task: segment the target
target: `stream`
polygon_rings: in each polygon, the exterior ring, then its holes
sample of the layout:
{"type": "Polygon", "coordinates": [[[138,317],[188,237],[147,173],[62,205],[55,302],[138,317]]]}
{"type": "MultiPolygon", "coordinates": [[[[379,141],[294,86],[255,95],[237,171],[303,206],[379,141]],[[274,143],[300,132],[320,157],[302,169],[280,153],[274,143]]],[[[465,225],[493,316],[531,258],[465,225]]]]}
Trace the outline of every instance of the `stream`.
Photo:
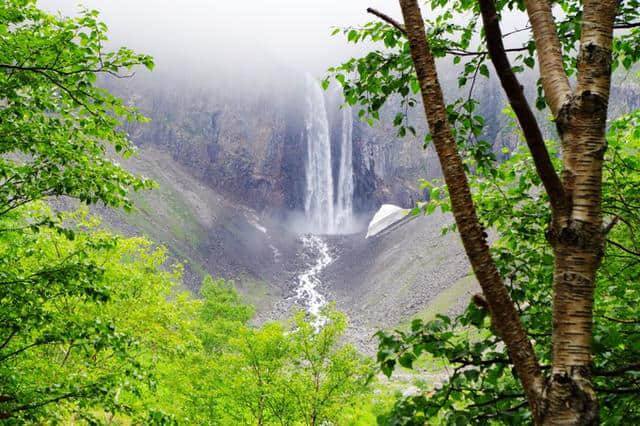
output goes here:
{"type": "Polygon", "coordinates": [[[331,254],[329,246],[320,236],[312,234],[305,234],[301,238],[304,248],[304,253],[312,260],[308,264],[308,268],[298,275],[298,286],[296,290],[296,300],[304,305],[307,311],[315,316],[322,323],[320,312],[323,306],[327,303],[326,298],[317,289],[322,284],[318,276],[334,259],[331,254]]]}

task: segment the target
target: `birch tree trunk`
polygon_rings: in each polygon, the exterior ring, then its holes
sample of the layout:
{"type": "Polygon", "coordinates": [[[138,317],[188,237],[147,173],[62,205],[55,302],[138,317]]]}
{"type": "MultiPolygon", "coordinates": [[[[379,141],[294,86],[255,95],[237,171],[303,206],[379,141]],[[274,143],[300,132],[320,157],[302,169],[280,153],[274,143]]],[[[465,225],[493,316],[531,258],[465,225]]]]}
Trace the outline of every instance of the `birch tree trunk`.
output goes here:
{"type": "MultiPolygon", "coordinates": [[[[567,198],[567,210],[558,213],[547,235],[555,254],[554,272],[552,372],[546,387],[542,421],[546,424],[579,425],[597,424],[599,420],[597,398],[591,383],[592,330],[595,278],[604,250],[604,234],[601,209],[602,165],[606,147],[605,132],[611,73],[611,50],[616,1],[584,1],[582,32],[578,57],[578,79],[576,88],[567,94],[566,73],[556,65],[562,63],[561,51],[538,50],[545,93],[549,98],[558,100],[552,107],[563,150],[563,184],[567,198]],[[555,68],[546,70],[542,65],[543,60],[548,63],[555,62],[555,68]]],[[[534,37],[538,46],[548,43],[558,44],[555,26],[534,27],[534,37]]],[[[531,20],[544,1],[527,1],[527,6],[531,20]]],[[[547,9],[537,13],[552,18],[549,5],[547,9]]]]}
{"type": "Polygon", "coordinates": [[[511,299],[489,251],[486,234],[477,217],[464,167],[449,125],[442,91],[438,78],[434,59],[427,41],[422,16],[416,0],[400,0],[404,21],[404,26],[410,45],[412,58],[420,86],[424,109],[450,197],[452,209],[465,250],[477,279],[486,298],[494,326],[507,347],[534,413],[538,412],[538,401],[542,386],[542,375],[532,346],[522,326],[514,305],[511,299]]]}
{"type": "Polygon", "coordinates": [[[602,163],[606,148],[605,131],[611,72],[611,50],[616,1],[585,1],[578,64],[577,86],[573,91],[564,70],[561,46],[557,34],[550,4],[547,0],[525,0],[536,44],[542,82],[548,104],[554,117],[562,145],[563,169],[561,182],[553,169],[536,122],[509,64],[502,42],[494,0],[481,0],[480,4],[491,58],[523,130],[540,176],[551,200],[553,218],[546,235],[555,253],[553,287],[553,363],[550,378],[544,379],[527,335],[489,252],[484,231],[478,221],[464,169],[448,122],[442,93],[417,0],[400,0],[405,25],[391,23],[407,34],[413,62],[420,86],[425,112],[450,196],[452,209],[468,257],[486,298],[495,328],[505,344],[528,400],[536,424],[555,425],[591,425],[599,423],[597,398],[591,382],[591,364],[592,314],[595,278],[604,250],[604,234],[601,209],[602,163]]]}

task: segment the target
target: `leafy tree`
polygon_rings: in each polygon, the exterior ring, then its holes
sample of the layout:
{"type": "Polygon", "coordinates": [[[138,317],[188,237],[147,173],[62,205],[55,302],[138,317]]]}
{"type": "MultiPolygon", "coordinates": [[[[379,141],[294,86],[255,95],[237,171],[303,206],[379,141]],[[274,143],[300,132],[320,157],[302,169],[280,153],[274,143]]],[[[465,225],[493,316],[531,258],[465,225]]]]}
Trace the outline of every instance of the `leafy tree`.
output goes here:
{"type": "MultiPolygon", "coordinates": [[[[610,230],[595,295],[593,380],[600,398],[601,417],[604,424],[638,423],[639,396],[637,378],[640,355],[634,333],[640,313],[632,301],[637,297],[637,285],[640,263],[636,230],[639,224],[636,210],[628,207],[638,202],[639,194],[620,182],[628,181],[632,185],[638,180],[637,163],[640,150],[637,129],[640,112],[636,111],[613,122],[608,137],[609,148],[603,183],[603,209],[621,220],[623,225],[610,230]]],[[[380,358],[386,371],[390,372],[398,364],[411,367],[416,357],[425,352],[446,359],[452,370],[450,380],[428,399],[421,395],[399,401],[391,415],[383,420],[412,424],[419,423],[419,418],[439,416],[448,421],[485,423],[493,420],[511,424],[531,421],[524,394],[510,366],[510,361],[504,347],[498,344],[499,340],[482,302],[479,306],[472,303],[465,314],[452,320],[444,316],[426,324],[415,320],[409,334],[381,334],[380,358]]],[[[497,230],[499,237],[492,247],[492,253],[502,274],[508,277],[512,297],[545,370],[549,368],[551,360],[551,309],[553,262],[552,252],[540,230],[546,226],[551,214],[540,201],[537,187],[540,183],[527,151],[522,149],[497,168],[495,177],[473,177],[472,184],[483,222],[497,230]]],[[[449,200],[443,199],[437,202],[447,204],[449,200]]]]}
{"type": "MultiPolygon", "coordinates": [[[[195,337],[182,312],[186,300],[181,295],[169,303],[168,298],[179,276],[176,272],[164,272],[165,250],[152,248],[149,242],[140,238],[123,238],[95,229],[98,221],[79,211],[62,216],[66,220],[73,220],[83,232],[76,232],[73,240],[48,227],[35,231],[5,232],[0,235],[2,286],[0,310],[4,333],[0,351],[0,415],[10,423],[40,422],[46,419],[62,421],[71,418],[94,422],[120,415],[142,420],[150,413],[151,408],[141,403],[140,395],[154,386],[153,372],[156,359],[179,351],[181,347],[189,346],[195,337]]],[[[47,215],[45,206],[31,204],[32,209],[40,208],[47,215]]],[[[5,216],[3,226],[11,224],[5,216]]]]}
{"type": "MultiPolygon", "coordinates": [[[[65,18],[48,14],[37,8],[34,0],[8,0],[0,4],[0,222],[1,331],[0,342],[2,377],[0,389],[0,417],[15,422],[72,415],[92,417],[92,410],[135,413],[123,394],[138,392],[147,374],[136,347],[140,343],[137,337],[118,328],[119,321],[107,314],[112,301],[130,300],[132,287],[118,287],[110,275],[118,268],[125,269],[132,258],[143,255],[131,248],[140,242],[123,243],[118,237],[105,233],[88,232],[91,222],[78,215],[55,214],[37,201],[50,197],[69,196],[88,204],[101,202],[108,206],[131,208],[128,190],[152,187],[151,181],[128,173],[112,160],[114,151],[129,157],[135,149],[119,126],[124,121],[145,120],[137,111],[95,84],[99,75],[123,77],[137,65],[154,66],[151,58],[121,47],[117,52],[104,51],[107,27],[97,19],[98,12],[85,10],[77,18],[65,18]]],[[[149,259],[147,279],[162,277],[157,266],[149,259]]],[[[138,272],[122,278],[124,284],[142,276],[138,272]]],[[[159,299],[167,294],[155,286],[159,299]]]]}
{"type": "Polygon", "coordinates": [[[130,188],[151,188],[151,181],[131,175],[108,157],[108,146],[127,157],[136,151],[119,125],[125,120],[138,121],[145,120],[135,109],[96,85],[98,74],[123,77],[123,73],[138,65],[153,68],[152,59],[146,55],[139,55],[124,47],[115,52],[104,51],[103,44],[107,41],[105,24],[97,20],[98,12],[85,10],[76,19],[51,15],[37,8],[34,0],[6,0],[0,6],[0,92],[2,99],[0,110],[0,179],[0,216],[24,204],[50,196],[70,196],[87,203],[102,202],[106,205],[130,209],[132,205],[127,195],[130,188]]]}
{"type": "MultiPolygon", "coordinates": [[[[480,308],[472,308],[471,313],[489,310],[495,337],[479,343],[478,353],[494,354],[498,340],[507,347],[498,363],[513,366],[512,394],[505,390],[500,392],[501,413],[505,410],[504,402],[525,395],[531,418],[537,424],[596,424],[599,420],[597,392],[602,393],[592,375],[593,348],[598,349],[598,331],[592,327],[597,271],[603,260],[608,234],[618,220],[613,215],[611,224],[603,225],[602,175],[606,148],[605,131],[612,69],[620,65],[629,68],[639,59],[638,1],[606,2],[559,1],[563,18],[555,19],[550,1],[429,1],[438,16],[425,24],[416,0],[400,0],[404,24],[375,10],[369,10],[387,23],[370,23],[361,29],[345,29],[349,41],[373,40],[385,43],[386,51],[375,51],[362,58],[351,60],[331,71],[342,85],[347,102],[363,104],[363,114],[375,119],[386,100],[398,94],[407,107],[418,105],[413,95],[420,94],[431,134],[424,140],[434,142],[449,194],[448,208],[452,211],[465,249],[484,294],[475,298],[480,308]],[[518,233],[519,239],[545,241],[545,262],[550,273],[520,279],[512,286],[507,285],[509,269],[537,270],[537,253],[523,251],[520,258],[511,258],[507,268],[497,253],[491,253],[484,227],[497,224],[488,220],[484,207],[500,210],[495,204],[485,206],[480,195],[472,196],[468,171],[498,180],[491,144],[480,140],[484,120],[473,113],[478,102],[471,97],[477,74],[488,76],[487,57],[491,61],[517,119],[535,167],[535,180],[528,189],[514,180],[512,186],[518,190],[545,191],[545,196],[534,197],[525,192],[521,195],[534,198],[537,209],[551,209],[546,221],[528,230],[533,236],[518,233]],[[516,73],[537,64],[540,74],[537,107],[549,107],[561,145],[561,164],[555,164],[516,73]],[[532,339],[528,315],[520,309],[519,291],[551,287],[552,310],[541,338],[532,339]],[[470,85],[470,95],[445,105],[434,58],[452,55],[456,64],[467,58],[458,80],[459,86],[470,85]],[[501,13],[524,10],[529,19],[531,36],[521,47],[505,48],[500,25],[501,13]],[[464,12],[473,17],[458,25],[453,17],[464,12]],[[616,27],[626,30],[613,40],[616,27]],[[548,353],[538,350],[545,342],[548,353]],[[576,75],[574,88],[568,77],[576,75]],[[478,39],[478,49],[470,48],[478,39]],[[519,52],[510,58],[508,52],[519,52]]],[[[397,359],[408,366],[414,356],[427,349],[445,355],[438,342],[452,339],[447,319],[427,326],[415,323],[413,333],[431,336],[427,347],[418,345],[415,354],[404,353],[397,359]]],[[[459,358],[461,376],[473,376],[473,370],[464,370],[465,365],[475,365],[492,359],[459,358]]],[[[382,350],[381,360],[388,373],[393,367],[395,359],[382,350]]],[[[401,113],[396,120],[401,136],[407,129],[414,132],[401,113]]],[[[523,220],[514,209],[503,220],[515,226],[523,220]]],[[[395,350],[396,340],[383,335],[382,348],[395,350]]],[[[496,405],[495,400],[478,398],[476,406],[496,405]]],[[[436,404],[446,406],[450,395],[446,392],[436,404]]],[[[407,406],[405,421],[417,408],[407,406]]],[[[522,403],[505,409],[519,412],[522,403]]],[[[529,310],[536,300],[526,300],[529,310]]],[[[633,365],[622,367],[637,371],[633,365]]],[[[456,388],[456,378],[449,390],[456,388]]]]}
{"type": "Polygon", "coordinates": [[[247,325],[254,311],[242,302],[230,283],[205,278],[200,302],[174,292],[180,273],[166,270],[164,249],[154,249],[145,239],[125,238],[98,229],[98,222],[84,211],[57,214],[43,203],[51,197],[69,196],[86,204],[101,203],[112,207],[133,208],[128,191],[152,187],[152,182],[123,170],[112,158],[136,152],[121,125],[126,121],[145,121],[136,110],[97,85],[98,78],[128,77],[137,66],[153,67],[151,58],[122,48],[114,52],[104,51],[107,27],[97,19],[97,11],[84,10],[76,19],[50,15],[37,8],[34,0],[9,0],[0,4],[0,263],[0,418],[10,424],[56,422],[159,424],[228,424],[245,423],[316,424],[344,418],[338,407],[348,404],[357,407],[368,390],[369,365],[351,347],[338,344],[347,320],[331,310],[328,325],[318,334],[300,314],[291,330],[275,322],[256,329],[247,325]]]}
{"type": "Polygon", "coordinates": [[[362,413],[370,409],[372,364],[349,345],[340,343],[347,323],[345,316],[331,308],[323,312],[327,319],[326,325],[317,332],[315,328],[315,319],[299,312],[288,327],[279,322],[269,322],[259,327],[248,326],[251,309],[240,301],[233,286],[221,280],[205,279],[201,293],[202,299],[196,314],[194,327],[203,346],[169,362],[164,368],[159,388],[160,399],[182,400],[179,410],[169,410],[178,419],[190,424],[279,424],[284,425],[303,424],[310,425],[328,423],[357,424],[362,413]]]}
{"type": "Polygon", "coordinates": [[[339,345],[341,337],[347,327],[346,316],[330,308],[323,310],[322,314],[328,322],[317,332],[314,320],[305,319],[304,313],[298,313],[293,320],[294,328],[291,335],[293,359],[286,374],[287,386],[292,393],[293,405],[303,423],[311,426],[321,424],[347,422],[345,408],[358,403],[363,394],[371,396],[367,391],[372,371],[368,361],[362,358],[352,345],[339,345]]]}

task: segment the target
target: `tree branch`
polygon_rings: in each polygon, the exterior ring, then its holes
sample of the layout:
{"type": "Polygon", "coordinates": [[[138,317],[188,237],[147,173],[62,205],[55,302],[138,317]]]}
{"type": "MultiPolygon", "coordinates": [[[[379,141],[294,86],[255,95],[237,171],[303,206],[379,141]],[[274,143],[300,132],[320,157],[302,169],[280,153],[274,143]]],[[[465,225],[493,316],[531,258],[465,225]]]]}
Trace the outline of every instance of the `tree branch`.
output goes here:
{"type": "Polygon", "coordinates": [[[377,17],[391,25],[397,29],[401,32],[406,35],[406,31],[404,25],[387,15],[373,8],[370,7],[366,9],[367,13],[369,13],[377,17]]]}
{"type": "Polygon", "coordinates": [[[38,340],[33,343],[28,345],[8,354],[1,357],[0,358],[0,362],[2,362],[11,357],[19,354],[33,347],[34,347],[47,344],[54,342],[51,340],[38,340]]]}
{"type": "MultiPolygon", "coordinates": [[[[389,24],[398,30],[406,36],[406,31],[404,25],[400,23],[388,15],[373,8],[367,8],[367,12],[379,18],[383,21],[389,24]]],[[[446,49],[446,52],[452,55],[457,56],[480,56],[485,55],[489,53],[488,51],[471,51],[460,49],[446,49]]],[[[507,52],[520,52],[528,50],[528,47],[524,46],[523,47],[515,48],[503,49],[507,52]]]]}
{"type": "Polygon", "coordinates": [[[633,394],[640,395],[640,387],[638,388],[618,388],[614,389],[606,388],[602,388],[596,387],[595,389],[596,391],[601,393],[618,394],[633,394]]]}
{"type": "Polygon", "coordinates": [[[526,394],[535,417],[537,412],[539,396],[542,390],[543,382],[542,374],[534,351],[505,285],[490,254],[486,234],[478,219],[464,167],[448,119],[442,89],[439,82],[434,58],[425,33],[424,21],[417,0],[400,0],[401,7],[412,59],[419,84],[425,113],[450,197],[452,209],[466,253],[487,301],[496,331],[505,344],[526,394]]]}
{"type": "Polygon", "coordinates": [[[67,393],[53,398],[35,403],[22,405],[7,411],[0,412],[0,419],[7,419],[13,417],[13,414],[20,411],[24,411],[32,409],[41,407],[49,404],[61,401],[61,400],[78,396],[78,394],[74,393],[67,393]]]}
{"type": "Polygon", "coordinates": [[[621,250],[625,252],[634,256],[640,257],[640,252],[636,252],[623,246],[620,244],[612,240],[608,239],[607,238],[606,242],[615,246],[621,250]]]}
{"type": "Polygon", "coordinates": [[[603,315],[601,317],[610,321],[619,323],[624,324],[640,324],[640,320],[628,319],[623,319],[615,318],[603,315]]]}
{"type": "Polygon", "coordinates": [[[556,212],[562,211],[566,204],[564,188],[559,177],[554,168],[540,129],[535,116],[530,107],[524,94],[523,89],[511,67],[509,60],[505,52],[499,21],[494,0],[480,0],[480,6],[486,37],[489,55],[500,80],[503,88],[515,113],[534,161],[537,173],[540,177],[551,202],[552,209],[556,212]]]}
{"type": "Polygon", "coordinates": [[[524,0],[533,32],[540,69],[540,73],[546,98],[553,116],[557,118],[563,105],[567,102],[571,93],[571,89],[568,78],[564,70],[561,46],[556,29],[549,0],[524,0]]]}
{"type": "Polygon", "coordinates": [[[614,24],[613,28],[616,29],[629,29],[633,28],[640,27],[640,22],[619,22],[614,24]]]}
{"type": "Polygon", "coordinates": [[[607,103],[609,96],[611,73],[610,67],[611,63],[611,54],[613,35],[613,28],[617,10],[618,0],[594,0],[588,1],[584,0],[583,5],[582,28],[580,40],[580,47],[578,55],[578,65],[576,95],[581,96],[586,91],[591,96],[598,96],[607,103]]]}
{"type": "Polygon", "coordinates": [[[609,377],[618,376],[630,371],[640,371],[640,362],[625,366],[612,370],[608,370],[594,369],[592,373],[596,376],[609,377]]]}
{"type": "Polygon", "coordinates": [[[611,222],[604,227],[603,232],[603,233],[605,236],[609,234],[609,233],[618,222],[620,219],[620,218],[617,214],[611,221],[611,222]]]}
{"type": "MultiPolygon", "coordinates": [[[[118,78],[129,78],[136,74],[135,73],[121,74],[107,69],[107,67],[103,65],[98,68],[81,68],[69,71],[54,67],[46,66],[29,66],[6,64],[0,63],[0,69],[7,69],[17,71],[28,71],[38,73],[40,74],[49,71],[64,76],[70,76],[75,74],[90,73],[106,73],[118,78]]],[[[124,68],[139,64],[135,62],[125,62],[116,66],[124,68]]],[[[110,66],[114,64],[109,63],[110,66]]]]}
{"type": "Polygon", "coordinates": [[[507,399],[516,399],[523,398],[526,396],[523,394],[502,394],[495,397],[495,398],[484,402],[476,403],[469,405],[469,407],[473,407],[475,408],[489,405],[493,405],[500,401],[507,399]]]}
{"type": "Polygon", "coordinates": [[[0,344],[0,350],[4,349],[15,335],[16,335],[19,329],[16,326],[2,344],[1,346],[0,344]]]}

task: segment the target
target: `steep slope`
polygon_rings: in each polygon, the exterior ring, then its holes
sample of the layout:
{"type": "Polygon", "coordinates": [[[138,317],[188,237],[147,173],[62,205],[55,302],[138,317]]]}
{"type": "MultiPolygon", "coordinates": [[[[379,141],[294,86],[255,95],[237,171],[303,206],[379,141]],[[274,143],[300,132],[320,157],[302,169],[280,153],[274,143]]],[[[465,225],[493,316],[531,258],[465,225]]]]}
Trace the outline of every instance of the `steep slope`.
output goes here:
{"type": "MultiPolygon", "coordinates": [[[[152,118],[152,123],[126,128],[142,152],[126,166],[157,180],[160,188],[137,196],[138,212],[130,216],[104,211],[110,225],[130,233],[143,233],[168,246],[176,259],[189,261],[186,268],[189,286],[196,290],[203,273],[235,280],[240,290],[258,307],[262,318],[280,316],[296,305],[293,299],[298,276],[308,265],[304,246],[296,232],[305,207],[307,141],[304,104],[309,95],[304,76],[284,69],[281,76],[242,90],[234,87],[160,76],[145,80],[120,81],[113,89],[152,118]]],[[[324,298],[335,301],[353,317],[357,336],[365,336],[377,328],[390,326],[413,316],[434,313],[434,302],[440,312],[465,301],[474,283],[456,234],[440,236],[440,229],[449,219],[439,216],[408,219],[391,231],[365,240],[365,230],[349,235],[326,237],[334,261],[319,275],[324,298]]],[[[424,150],[419,136],[398,140],[391,121],[397,110],[391,101],[381,112],[382,120],[372,127],[356,119],[357,107],[351,112],[352,128],[353,207],[357,221],[368,221],[380,204],[389,202],[407,207],[423,197],[417,179],[439,177],[439,167],[431,148],[424,150]]],[[[501,111],[504,99],[494,81],[477,84],[485,100],[480,111],[488,123],[487,135],[497,153],[506,147],[511,152],[519,142],[518,136],[501,111]]],[[[340,176],[345,116],[340,95],[335,91],[325,92],[333,176],[340,176]]],[[[622,81],[612,89],[614,115],[639,104],[638,86],[622,81]]],[[[410,113],[419,135],[427,132],[418,113],[410,113]]],[[[551,137],[554,130],[544,129],[551,137]]]]}
{"type": "Polygon", "coordinates": [[[365,232],[346,236],[336,236],[329,240],[336,251],[336,260],[328,267],[321,278],[328,298],[337,301],[338,307],[348,312],[352,320],[353,335],[366,347],[372,343],[371,337],[375,331],[381,328],[392,327],[413,317],[431,317],[436,313],[456,312],[466,306],[472,293],[477,291],[477,285],[470,274],[471,270],[458,235],[454,233],[442,234],[442,227],[453,222],[451,217],[438,214],[428,216],[408,217],[399,223],[376,235],[365,239],[365,232]]]}
{"type": "Polygon", "coordinates": [[[202,275],[208,274],[233,280],[240,291],[262,312],[273,310],[274,304],[286,294],[295,268],[295,262],[285,262],[285,259],[295,259],[300,248],[297,236],[284,226],[268,217],[223,196],[193,176],[190,171],[166,153],[154,148],[142,148],[137,157],[126,161],[125,166],[129,169],[153,179],[159,184],[157,189],[134,194],[137,211],[129,214],[108,209],[97,209],[108,225],[127,234],[142,234],[168,247],[175,261],[185,262],[186,281],[191,289],[198,290],[202,275]]]}

